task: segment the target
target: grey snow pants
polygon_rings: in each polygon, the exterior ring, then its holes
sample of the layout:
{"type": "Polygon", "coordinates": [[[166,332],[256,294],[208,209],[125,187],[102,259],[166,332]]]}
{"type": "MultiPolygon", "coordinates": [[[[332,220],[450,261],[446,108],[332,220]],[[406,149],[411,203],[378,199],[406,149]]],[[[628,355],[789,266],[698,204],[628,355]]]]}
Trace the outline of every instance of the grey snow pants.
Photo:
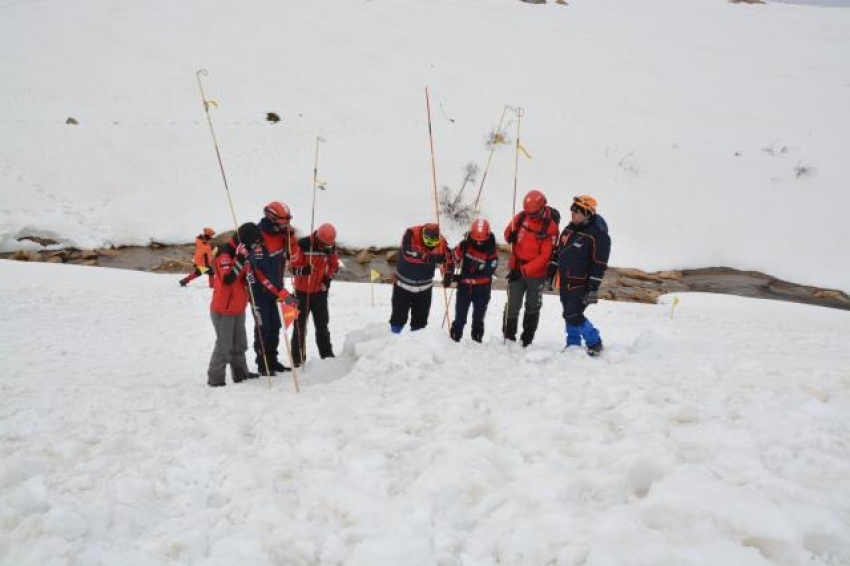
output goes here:
{"type": "Polygon", "coordinates": [[[241,381],[249,373],[245,354],[248,347],[244,312],[238,315],[227,315],[211,312],[211,318],[216,335],[216,341],[214,350],[210,359],[208,370],[208,385],[215,385],[224,384],[226,380],[226,368],[229,363],[231,367],[231,376],[235,382],[241,381]]]}

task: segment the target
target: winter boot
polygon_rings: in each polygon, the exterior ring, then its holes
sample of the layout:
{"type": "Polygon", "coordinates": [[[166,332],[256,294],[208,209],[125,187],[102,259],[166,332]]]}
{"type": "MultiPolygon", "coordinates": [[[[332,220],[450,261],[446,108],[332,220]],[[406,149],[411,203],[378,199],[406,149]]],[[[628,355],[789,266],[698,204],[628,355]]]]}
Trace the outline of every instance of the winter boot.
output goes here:
{"type": "Polygon", "coordinates": [[[456,324],[452,324],[450,331],[450,336],[455,342],[459,342],[462,337],[463,331],[462,327],[458,328],[456,324]]]}
{"type": "Polygon", "coordinates": [[[599,342],[593,345],[587,345],[587,354],[592,357],[599,356],[603,350],[603,343],[600,338],[599,342]]]}
{"type": "Polygon", "coordinates": [[[477,329],[478,328],[473,328],[471,332],[471,337],[473,341],[480,343],[482,342],[484,330],[483,328],[477,329]]]}
{"type": "Polygon", "coordinates": [[[270,365],[271,369],[275,372],[287,372],[291,371],[291,368],[287,367],[277,360],[276,360],[270,365]]]}
{"type": "Polygon", "coordinates": [[[403,331],[404,325],[391,324],[391,332],[395,334],[399,334],[403,331]]]}
{"type": "Polygon", "coordinates": [[[503,335],[506,340],[516,341],[516,334],[518,326],[518,318],[507,318],[503,325],[503,335]]]}
{"type": "Polygon", "coordinates": [[[181,287],[185,287],[186,286],[188,282],[187,283],[186,279],[180,279],[179,283],[181,287]]]}
{"type": "Polygon", "coordinates": [[[258,367],[258,375],[266,377],[273,376],[275,376],[275,372],[274,369],[270,367],[268,371],[266,370],[265,365],[262,365],[258,367]]]}
{"type": "Polygon", "coordinates": [[[335,358],[333,351],[329,351],[331,352],[327,352],[320,354],[320,358],[322,359],[331,358],[335,358]]]}
{"type": "Polygon", "coordinates": [[[521,335],[522,346],[526,347],[532,343],[539,323],[539,313],[530,314],[526,313],[523,318],[523,331],[521,335]]]}

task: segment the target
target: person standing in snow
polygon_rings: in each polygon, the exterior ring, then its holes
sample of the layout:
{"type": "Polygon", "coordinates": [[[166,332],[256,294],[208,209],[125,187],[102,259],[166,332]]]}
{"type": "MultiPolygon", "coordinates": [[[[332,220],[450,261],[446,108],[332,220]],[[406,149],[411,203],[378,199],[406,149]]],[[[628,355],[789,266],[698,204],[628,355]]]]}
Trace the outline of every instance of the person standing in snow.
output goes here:
{"type": "Polygon", "coordinates": [[[181,287],[185,287],[188,283],[201,275],[206,274],[209,276],[209,287],[213,288],[213,272],[211,271],[212,259],[211,239],[215,235],[215,231],[209,227],[205,227],[202,232],[196,238],[193,259],[193,272],[189,274],[178,282],[181,287]]]}
{"type": "Polygon", "coordinates": [[[293,362],[296,367],[302,366],[306,358],[307,319],[312,314],[320,358],[334,357],[329,328],[328,296],[331,283],[339,268],[339,259],[336,245],[336,228],[331,224],[326,223],[321,225],[308,237],[299,239],[293,249],[291,260],[291,267],[297,299],[301,308],[291,341],[293,362]]]}
{"type": "Polygon", "coordinates": [[[255,360],[260,375],[273,375],[277,372],[290,371],[290,368],[280,363],[278,349],[282,324],[277,303],[278,299],[277,290],[282,289],[287,257],[293,244],[294,231],[290,224],[292,216],[289,207],[281,202],[275,201],[268,204],[264,209],[264,216],[258,224],[262,237],[261,245],[255,246],[251,251],[250,259],[253,266],[264,274],[271,285],[270,289],[258,278],[251,282],[260,325],[255,324],[254,341],[255,360]]]}
{"type": "MultiPolygon", "coordinates": [[[[215,347],[210,359],[207,373],[209,386],[218,387],[226,385],[226,367],[230,365],[233,382],[238,383],[246,379],[256,378],[259,374],[249,372],[245,354],[248,348],[245,324],[245,311],[249,301],[248,282],[248,275],[251,270],[249,259],[251,247],[261,245],[262,236],[256,224],[246,223],[239,227],[236,234],[219,249],[213,260],[214,283],[210,311],[216,337],[215,347]]],[[[296,301],[284,289],[279,294],[280,299],[292,303],[296,301]]]]}
{"type": "Polygon", "coordinates": [[[584,315],[586,307],[598,302],[599,289],[605,273],[610,253],[611,243],[606,222],[597,213],[597,200],[589,194],[574,197],[571,207],[571,221],[561,234],[548,271],[549,278],[553,278],[557,272],[560,277],[560,298],[563,308],[563,316],[566,322],[566,347],[581,346],[583,339],[589,355],[596,356],[602,351],[603,345],[600,333],[584,315]]]}
{"type": "Polygon", "coordinates": [[[403,236],[394,277],[390,325],[392,333],[400,333],[407,322],[409,315],[411,332],[426,327],[430,311],[434,273],[438,266],[442,266],[443,284],[447,288],[451,283],[454,266],[451,251],[446,240],[440,234],[438,225],[434,223],[409,227],[403,236]]]}
{"type": "Polygon", "coordinates": [[[505,308],[502,331],[505,339],[515,341],[518,324],[519,313],[525,296],[525,312],[523,318],[522,346],[526,347],[532,343],[539,321],[543,287],[546,277],[548,264],[557,238],[560,215],[556,209],[547,206],[547,200],[543,193],[537,190],[530,190],[523,199],[523,210],[513,218],[504,231],[505,240],[511,245],[511,253],[508,265],[508,301],[505,308]]]}
{"type": "Polygon", "coordinates": [[[482,342],[484,330],[484,320],[491,295],[492,277],[498,264],[498,259],[495,238],[486,219],[478,219],[473,222],[464,240],[459,243],[454,250],[454,259],[460,267],[459,273],[455,278],[457,285],[455,317],[450,330],[451,338],[460,342],[467,319],[470,304],[473,308],[471,336],[475,342],[482,342]]]}

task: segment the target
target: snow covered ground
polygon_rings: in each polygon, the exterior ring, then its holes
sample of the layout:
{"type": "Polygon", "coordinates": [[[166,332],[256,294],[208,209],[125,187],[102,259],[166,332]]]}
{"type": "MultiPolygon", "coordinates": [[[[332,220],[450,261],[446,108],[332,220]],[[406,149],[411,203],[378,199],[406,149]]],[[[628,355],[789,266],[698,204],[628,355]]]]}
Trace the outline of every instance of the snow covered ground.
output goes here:
{"type": "Polygon", "coordinates": [[[214,339],[207,311],[210,290],[199,284],[180,290],[173,275],[2,261],[0,271],[0,565],[300,564],[405,565],[495,564],[630,565],[847,565],[850,557],[850,313],[795,304],[699,294],[684,294],[671,319],[671,296],[658,305],[601,302],[588,313],[602,330],[608,350],[597,360],[577,351],[561,352],[563,333],[557,300],[547,295],[538,340],[528,349],[503,345],[496,334],[504,294],[494,294],[484,344],[452,342],[439,327],[442,296],[436,292],[430,327],[416,334],[391,335],[387,330],[389,286],[377,286],[372,308],[369,285],[337,283],[332,289],[331,328],[339,357],[322,362],[313,349],[296,395],[288,376],[209,389],[204,372],[214,339]]]}
{"type": "MultiPolygon", "coordinates": [[[[208,67],[207,93],[221,104],[213,112],[240,222],[257,219],[265,202],[280,198],[292,205],[299,225],[309,225],[314,139],[323,136],[319,170],[330,189],[319,198],[318,221],[334,221],[347,245],[393,245],[407,226],[433,218],[424,87],[432,87],[438,184],[458,188],[466,163],[486,163],[485,141],[506,105],[525,107],[521,138],[534,159],[520,162],[519,192],[538,186],[564,211],[574,194],[594,193],[614,235],[613,265],[650,269],[725,266],[763,271],[795,282],[850,291],[850,267],[833,246],[849,240],[850,178],[850,65],[850,10],[791,4],[743,5],[720,0],[570,0],[569,5],[532,6],[513,0],[285,0],[152,2],[148,0],[0,0],[0,144],[0,250],[26,246],[14,240],[21,235],[50,236],[81,247],[190,241],[202,226],[233,228],[196,84],[196,69],[208,67]],[[268,111],[278,112],[283,121],[273,127],[264,120],[268,111]],[[80,125],[64,125],[69,115],[80,125]]],[[[505,144],[495,154],[481,209],[498,227],[507,222],[512,208],[514,148],[505,144]]],[[[515,138],[517,120],[509,113],[505,123],[509,141],[515,138]]]]}

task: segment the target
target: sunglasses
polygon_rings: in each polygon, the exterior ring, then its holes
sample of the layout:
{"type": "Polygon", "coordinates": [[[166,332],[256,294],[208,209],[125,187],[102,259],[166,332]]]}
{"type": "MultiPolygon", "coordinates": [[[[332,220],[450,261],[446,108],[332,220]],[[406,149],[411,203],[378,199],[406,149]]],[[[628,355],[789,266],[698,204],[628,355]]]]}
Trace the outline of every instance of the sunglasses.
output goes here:
{"type": "Polygon", "coordinates": [[[573,204],[570,208],[571,211],[574,212],[587,216],[589,212],[588,210],[582,207],[577,204],[573,204]]]}

